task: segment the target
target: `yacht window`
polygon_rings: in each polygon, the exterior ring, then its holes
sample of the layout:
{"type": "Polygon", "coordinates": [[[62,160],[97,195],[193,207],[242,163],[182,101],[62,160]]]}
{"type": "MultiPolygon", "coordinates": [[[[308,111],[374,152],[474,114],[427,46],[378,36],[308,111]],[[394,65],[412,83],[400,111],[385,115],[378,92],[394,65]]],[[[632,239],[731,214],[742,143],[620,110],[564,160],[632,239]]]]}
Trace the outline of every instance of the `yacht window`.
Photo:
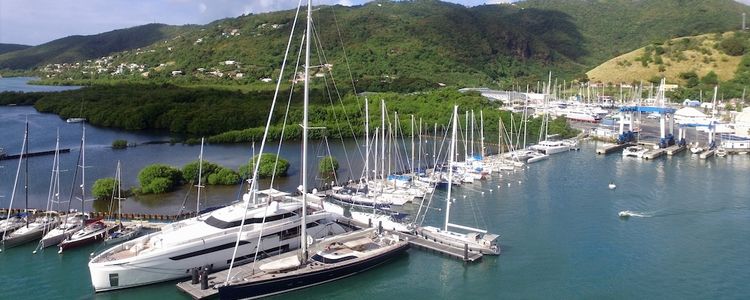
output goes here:
{"type": "MultiPolygon", "coordinates": [[[[239,220],[228,222],[212,216],[206,219],[205,223],[216,228],[225,229],[240,226],[242,221],[243,220],[239,220]]],[[[267,216],[265,220],[267,222],[271,222],[280,220],[292,217],[298,215],[300,211],[295,211],[277,215],[267,216]]],[[[259,224],[263,222],[263,217],[256,217],[254,218],[249,218],[245,219],[245,225],[254,224],[259,224]]]]}
{"type": "Polygon", "coordinates": [[[352,255],[342,257],[333,259],[334,258],[327,258],[318,254],[317,254],[312,257],[313,260],[323,263],[329,264],[336,263],[353,259],[357,258],[356,256],[352,255]]]}

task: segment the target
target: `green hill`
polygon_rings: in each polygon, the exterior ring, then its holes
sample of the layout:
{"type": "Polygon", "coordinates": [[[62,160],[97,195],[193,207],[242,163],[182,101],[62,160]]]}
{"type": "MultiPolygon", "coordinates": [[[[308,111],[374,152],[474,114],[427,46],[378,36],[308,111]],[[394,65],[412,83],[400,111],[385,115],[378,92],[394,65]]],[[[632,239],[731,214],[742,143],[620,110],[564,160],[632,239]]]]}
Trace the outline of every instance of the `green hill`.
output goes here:
{"type": "Polygon", "coordinates": [[[578,61],[591,67],[595,66],[614,57],[631,51],[653,42],[662,42],[666,39],[710,33],[722,32],[740,29],[743,12],[750,13],[750,7],[732,0],[568,0],[564,1],[554,0],[528,0],[517,4],[522,7],[552,10],[570,16],[570,20],[576,27],[583,37],[582,48],[587,50],[586,54],[578,61]]]}
{"type": "Polygon", "coordinates": [[[0,54],[21,50],[31,47],[31,46],[26,45],[14,44],[6,44],[0,43],[0,54]]]}
{"type": "MultiPolygon", "coordinates": [[[[499,85],[507,87],[512,83],[527,83],[543,79],[550,69],[559,77],[571,79],[583,77],[583,72],[613,57],[633,50],[655,41],[700,33],[728,31],[739,26],[742,12],[750,12],[749,7],[731,0],[568,0],[530,0],[512,4],[486,5],[469,8],[456,4],[426,0],[411,1],[377,1],[358,6],[320,6],[314,13],[316,36],[315,55],[321,64],[331,64],[336,78],[349,78],[349,67],[360,90],[411,91],[445,84],[458,86],[499,85]]],[[[293,18],[293,10],[223,19],[203,26],[173,27],[152,24],[146,32],[115,35],[117,31],[90,37],[72,37],[0,56],[0,68],[24,68],[56,62],[68,62],[108,55],[114,56],[105,62],[89,63],[80,68],[46,70],[52,83],[73,80],[116,80],[252,86],[262,84],[260,78],[273,78],[278,72],[293,18]]],[[[303,26],[296,27],[300,35],[303,26]]],[[[125,30],[132,33],[138,27],[125,30]]]]}
{"type": "Polygon", "coordinates": [[[115,52],[147,46],[175,36],[180,32],[191,27],[179,26],[171,26],[160,24],[150,24],[130,28],[117,30],[99,34],[86,36],[71,36],[55,40],[47,43],[0,55],[0,69],[28,69],[47,64],[58,63],[70,63],[105,56],[115,52]]]}

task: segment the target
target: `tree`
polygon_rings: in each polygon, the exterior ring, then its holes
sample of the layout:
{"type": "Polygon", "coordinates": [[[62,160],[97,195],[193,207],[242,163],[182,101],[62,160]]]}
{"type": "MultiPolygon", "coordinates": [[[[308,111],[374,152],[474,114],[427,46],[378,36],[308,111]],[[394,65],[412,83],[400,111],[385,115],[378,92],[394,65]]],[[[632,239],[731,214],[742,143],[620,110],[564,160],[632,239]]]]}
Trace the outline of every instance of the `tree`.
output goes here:
{"type": "Polygon", "coordinates": [[[264,153],[261,155],[255,155],[249,161],[247,165],[241,166],[239,172],[242,178],[251,178],[255,167],[255,162],[258,161],[258,157],[260,156],[258,175],[259,178],[265,178],[273,176],[286,176],[289,166],[288,160],[278,157],[278,164],[276,164],[277,155],[268,153],[264,153]],[[274,166],[276,167],[274,171],[274,166]]]}
{"type": "Polygon", "coordinates": [[[728,55],[733,56],[740,56],[744,54],[746,50],[745,42],[742,38],[735,34],[734,36],[724,39],[719,43],[719,47],[728,55]]]}
{"type": "Polygon", "coordinates": [[[97,199],[111,199],[113,195],[113,191],[115,194],[116,192],[117,181],[111,177],[106,178],[101,178],[96,180],[92,187],[92,192],[93,196],[97,199]]]}
{"type": "Polygon", "coordinates": [[[700,83],[700,81],[697,74],[693,71],[688,71],[690,72],[684,72],[679,74],[679,77],[685,81],[685,87],[690,88],[692,88],[696,86],[700,83]]]}
{"type": "Polygon", "coordinates": [[[238,173],[230,169],[222,167],[219,171],[208,176],[208,184],[213,185],[231,185],[236,184],[240,181],[240,177],[238,173]]]}
{"type": "Polygon", "coordinates": [[[139,172],[138,177],[141,187],[140,191],[145,194],[154,193],[163,193],[171,191],[182,182],[182,175],[180,170],[164,164],[153,164],[146,167],[139,172]]]}
{"type": "MultiPolygon", "coordinates": [[[[203,161],[202,166],[202,182],[211,185],[230,185],[238,183],[240,180],[240,176],[234,171],[230,169],[208,161],[203,161]]],[[[182,169],[182,176],[185,181],[192,182],[197,182],[197,179],[199,171],[199,161],[197,160],[184,165],[182,169]]]]}
{"type": "Polygon", "coordinates": [[[319,172],[322,174],[335,174],[339,167],[339,163],[338,162],[334,157],[330,156],[327,156],[322,158],[319,162],[319,172]]]}
{"type": "Polygon", "coordinates": [[[713,71],[709,71],[701,80],[701,84],[702,83],[706,85],[714,85],[718,84],[718,78],[717,74],[713,71]]]}

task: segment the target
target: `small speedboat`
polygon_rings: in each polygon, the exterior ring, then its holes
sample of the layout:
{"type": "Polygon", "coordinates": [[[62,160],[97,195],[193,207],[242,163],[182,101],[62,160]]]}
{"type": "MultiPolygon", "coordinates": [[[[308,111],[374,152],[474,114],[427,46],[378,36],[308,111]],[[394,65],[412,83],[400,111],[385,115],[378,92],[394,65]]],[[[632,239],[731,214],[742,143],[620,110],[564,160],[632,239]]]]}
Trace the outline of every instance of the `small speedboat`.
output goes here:
{"type": "Polygon", "coordinates": [[[614,182],[610,182],[608,185],[608,188],[612,190],[616,189],[616,184],[615,186],[614,182]]]}
{"type": "Polygon", "coordinates": [[[632,216],[632,212],[627,210],[625,211],[620,211],[618,214],[619,217],[622,218],[630,218],[628,217],[632,216]]]}

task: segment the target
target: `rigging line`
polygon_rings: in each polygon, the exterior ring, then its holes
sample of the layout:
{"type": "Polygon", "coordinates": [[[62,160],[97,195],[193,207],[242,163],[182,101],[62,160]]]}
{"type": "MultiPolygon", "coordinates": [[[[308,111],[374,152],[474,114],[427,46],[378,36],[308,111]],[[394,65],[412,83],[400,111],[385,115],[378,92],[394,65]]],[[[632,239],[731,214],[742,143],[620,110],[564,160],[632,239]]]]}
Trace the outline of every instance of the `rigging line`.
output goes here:
{"type": "MultiPolygon", "coordinates": [[[[275,159],[269,187],[272,188],[275,181],[276,173],[277,168],[280,157],[280,152],[282,145],[284,137],[292,98],[295,85],[295,81],[294,79],[296,76],[301,58],[303,48],[304,39],[301,39],[300,45],[295,65],[295,69],[292,75],[292,83],[290,88],[289,95],[284,116],[284,119],[282,123],[282,129],[276,153],[276,157],[275,159]]],[[[260,161],[260,157],[262,157],[262,153],[259,153],[258,163],[260,161]]]]}
{"type": "Polygon", "coordinates": [[[326,136],[325,138],[324,136],[324,140],[327,152],[329,157],[331,157],[330,161],[332,173],[333,173],[334,181],[334,182],[338,182],[337,174],[336,169],[334,165],[333,157],[331,153],[329,144],[326,136]]]}
{"type": "MultiPolygon", "coordinates": [[[[334,87],[337,96],[351,133],[358,151],[362,160],[364,160],[363,152],[362,151],[358,139],[348,115],[338,88],[335,79],[333,75],[332,68],[327,71],[331,77],[331,81],[334,87]]],[[[322,62],[328,63],[328,60],[322,45],[321,39],[318,35],[315,25],[316,24],[312,24],[314,33],[320,50],[319,56],[319,60],[321,59],[320,57],[322,54],[322,62]]],[[[359,111],[361,111],[361,105],[357,100],[359,111]]],[[[343,144],[343,135],[339,134],[341,138],[343,144]]],[[[349,161],[348,154],[347,156],[347,161],[349,161]]],[[[356,89],[355,91],[355,98],[356,96],[356,89]]],[[[326,82],[327,85],[327,79],[326,82]]]]}
{"type": "MultiPolygon", "coordinates": [[[[12,204],[15,197],[18,181],[18,177],[20,173],[21,166],[26,148],[28,136],[28,127],[27,125],[24,135],[24,141],[22,145],[21,154],[19,158],[16,175],[15,177],[14,184],[12,191],[8,213],[6,220],[10,220],[12,204]]],[[[4,248],[4,241],[8,230],[3,230],[3,243],[0,249],[4,248]]]]}
{"type": "MultiPolygon", "coordinates": [[[[276,88],[264,131],[259,153],[263,153],[273,115],[280,86],[283,76],[283,71],[286,65],[289,51],[293,39],[294,33],[302,1],[303,0],[299,0],[290,34],[280,72],[277,82],[276,88]]],[[[232,256],[225,281],[224,285],[228,284],[231,278],[231,272],[234,265],[241,238],[242,229],[245,223],[245,219],[247,218],[247,211],[251,201],[246,201],[241,222],[232,256]]],[[[259,168],[259,164],[260,160],[258,159],[254,165],[253,176],[254,180],[252,180],[250,191],[254,191],[258,181],[257,176],[259,168]]],[[[253,203],[257,197],[257,193],[252,193],[253,203]]],[[[306,62],[306,68],[309,67],[309,62],[306,62]]]]}
{"type": "MultiPolygon", "coordinates": [[[[422,202],[415,217],[415,222],[414,222],[417,226],[421,226],[425,219],[429,207],[431,207],[431,203],[436,192],[434,192],[428,197],[427,205],[422,205],[425,203],[424,199],[422,202]],[[419,221],[421,211],[423,206],[426,207],[424,211],[421,215],[421,221],[419,221]]],[[[442,140],[440,149],[437,154],[432,154],[435,155],[435,162],[442,151],[443,146],[447,137],[447,131],[444,131],[443,139],[442,140]]],[[[433,165],[433,172],[432,177],[437,171],[437,164],[436,162],[434,167],[433,165]]],[[[442,171],[439,178],[438,176],[438,183],[440,183],[442,178],[442,171]]],[[[449,125],[453,120],[453,114],[451,114],[451,118],[449,120],[449,125]]],[[[433,143],[437,143],[437,136],[433,138],[433,143]]],[[[437,183],[435,187],[437,190],[437,183]]]]}
{"type": "MultiPolygon", "coordinates": [[[[332,99],[333,98],[328,84],[328,80],[324,73],[323,79],[325,83],[326,89],[331,106],[331,110],[336,124],[336,128],[343,147],[344,147],[344,155],[349,169],[352,169],[350,160],[348,155],[348,151],[346,151],[346,146],[343,139],[343,135],[340,127],[338,115],[332,99]]],[[[364,160],[361,150],[352,126],[347,114],[334,80],[332,72],[330,74],[332,83],[337,93],[340,104],[341,102],[341,107],[355,141],[355,145],[360,153],[361,159],[364,160]]],[[[327,62],[320,38],[313,24],[313,33],[315,33],[316,39],[316,46],[318,49],[318,58],[321,63],[327,62]]]]}
{"type": "Polygon", "coordinates": [[[348,58],[348,57],[341,33],[337,20],[336,14],[335,13],[334,6],[331,6],[331,10],[333,17],[339,40],[341,44],[342,49],[344,56],[344,60],[349,74],[355,98],[357,101],[359,111],[361,111],[362,107],[356,87],[355,83],[348,58]]]}
{"type": "MultiPolygon", "coordinates": [[[[74,171],[72,184],[69,196],[68,203],[67,212],[70,212],[71,208],[71,204],[74,196],[73,195],[75,191],[76,184],[76,180],[79,168],[76,167],[74,171]]],[[[76,162],[76,166],[80,163],[81,157],[83,150],[84,143],[83,142],[83,137],[81,140],[79,155],[76,162]]],[[[67,226],[67,222],[68,218],[65,218],[63,224],[67,226]]],[[[81,219],[85,219],[85,215],[83,215],[81,219]]]]}

